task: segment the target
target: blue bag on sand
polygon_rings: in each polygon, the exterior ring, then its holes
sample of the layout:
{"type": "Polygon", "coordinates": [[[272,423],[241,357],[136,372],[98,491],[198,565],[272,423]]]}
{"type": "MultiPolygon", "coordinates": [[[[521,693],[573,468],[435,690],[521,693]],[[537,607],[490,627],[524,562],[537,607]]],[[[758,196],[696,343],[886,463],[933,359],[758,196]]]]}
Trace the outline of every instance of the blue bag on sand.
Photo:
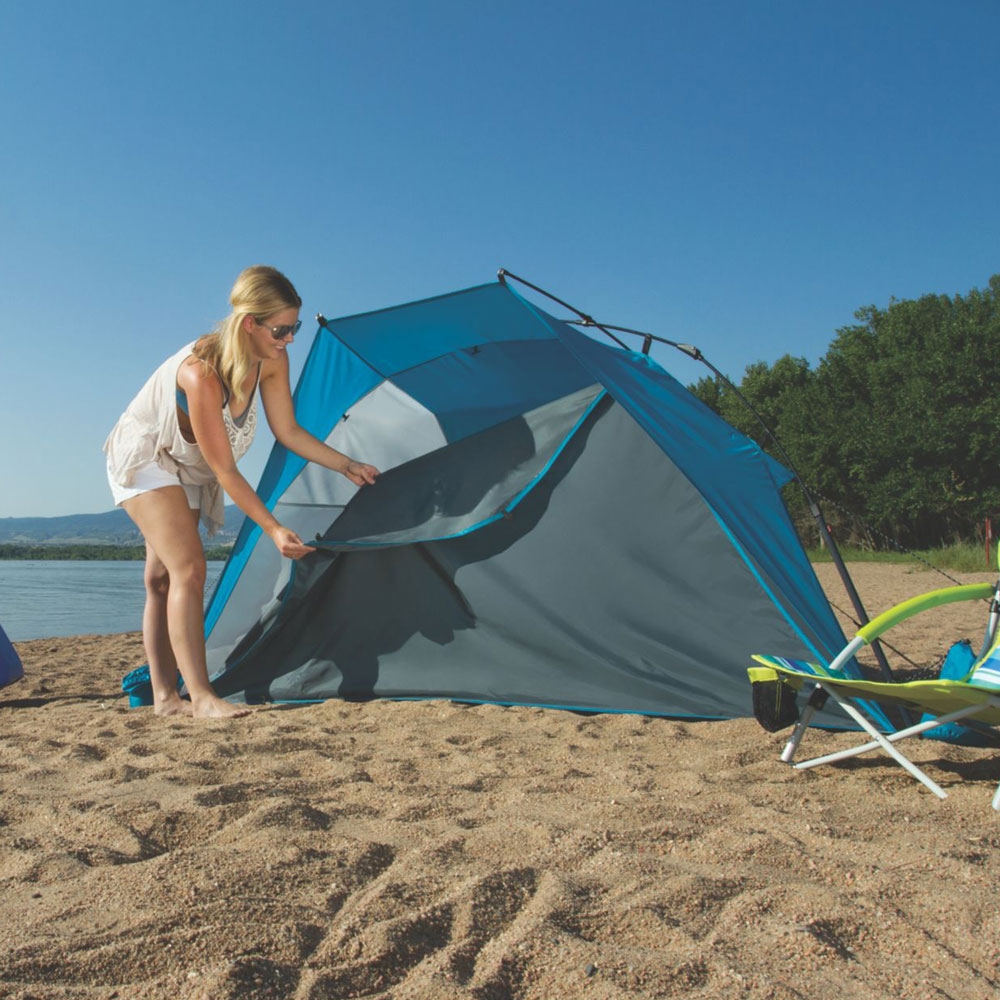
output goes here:
{"type": "Polygon", "coordinates": [[[24,669],[18,654],[0,625],[0,688],[13,683],[24,676],[24,669]]]}
{"type": "MultiPolygon", "coordinates": [[[[961,745],[981,747],[997,746],[996,734],[958,723],[947,723],[923,732],[923,737],[961,745]]],[[[961,680],[967,676],[977,658],[968,639],[955,642],[947,653],[938,677],[944,680],[961,680]]],[[[921,721],[929,721],[933,716],[925,714],[921,721]]]]}
{"type": "Polygon", "coordinates": [[[129,704],[131,708],[153,705],[153,697],[148,664],[129,672],[122,680],[122,689],[124,693],[129,695],[129,704]]]}

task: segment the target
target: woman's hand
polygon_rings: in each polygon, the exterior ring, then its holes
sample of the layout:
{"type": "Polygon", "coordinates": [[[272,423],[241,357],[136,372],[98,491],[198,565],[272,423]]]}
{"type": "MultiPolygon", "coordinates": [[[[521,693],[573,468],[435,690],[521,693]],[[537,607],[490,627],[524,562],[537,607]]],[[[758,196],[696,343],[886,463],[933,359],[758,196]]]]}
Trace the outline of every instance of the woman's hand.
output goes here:
{"type": "Polygon", "coordinates": [[[306,555],[315,551],[314,547],[306,545],[294,531],[280,525],[270,532],[270,537],[283,557],[294,559],[299,559],[306,555]]]}
{"type": "Polygon", "coordinates": [[[370,464],[360,463],[350,459],[343,473],[351,482],[358,486],[370,485],[374,483],[379,474],[379,470],[370,464]]]}
{"type": "MultiPolygon", "coordinates": [[[[268,423],[277,441],[296,455],[343,475],[358,487],[374,484],[380,471],[374,466],[356,461],[319,440],[299,425],[295,415],[289,380],[289,366],[287,353],[281,351],[278,360],[264,360],[260,378],[260,391],[268,423]]],[[[219,426],[223,427],[220,415],[219,426]]]]}

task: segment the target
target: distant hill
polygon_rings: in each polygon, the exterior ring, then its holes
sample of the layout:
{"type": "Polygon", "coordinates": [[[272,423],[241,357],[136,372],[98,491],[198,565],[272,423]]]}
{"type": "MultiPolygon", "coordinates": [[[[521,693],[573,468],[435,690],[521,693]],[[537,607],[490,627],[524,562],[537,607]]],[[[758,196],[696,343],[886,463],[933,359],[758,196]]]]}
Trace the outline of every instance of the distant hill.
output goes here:
{"type": "MultiPolygon", "coordinates": [[[[41,518],[0,518],[0,544],[57,545],[75,544],[134,545],[143,543],[139,531],[123,510],[117,508],[100,514],[83,514],[41,518]]],[[[227,545],[234,541],[244,518],[243,512],[232,504],[225,508],[225,527],[211,539],[212,544],[227,545]]]]}

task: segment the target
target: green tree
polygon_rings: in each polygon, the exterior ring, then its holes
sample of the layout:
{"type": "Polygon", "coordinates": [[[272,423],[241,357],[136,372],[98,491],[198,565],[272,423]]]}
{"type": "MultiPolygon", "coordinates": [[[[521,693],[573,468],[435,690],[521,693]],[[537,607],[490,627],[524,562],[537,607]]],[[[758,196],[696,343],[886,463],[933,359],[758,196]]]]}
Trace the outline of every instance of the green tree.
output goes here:
{"type": "MultiPolygon", "coordinates": [[[[738,389],[782,444],[784,452],[774,447],[735,391],[717,379],[702,379],[691,390],[732,424],[756,440],[779,460],[790,460],[798,474],[823,499],[825,511],[846,540],[876,543],[881,535],[910,547],[926,547],[974,537],[986,517],[1000,514],[1000,414],[994,398],[1000,385],[1000,275],[991,278],[987,289],[958,296],[927,295],[916,300],[892,301],[885,310],[870,305],[856,311],[857,323],[840,329],[814,372],[804,360],[785,356],[770,366],[762,362],[749,366],[738,389]],[[867,527],[859,531],[841,511],[853,511],[867,527]]],[[[800,502],[788,494],[793,509],[800,502]]]]}

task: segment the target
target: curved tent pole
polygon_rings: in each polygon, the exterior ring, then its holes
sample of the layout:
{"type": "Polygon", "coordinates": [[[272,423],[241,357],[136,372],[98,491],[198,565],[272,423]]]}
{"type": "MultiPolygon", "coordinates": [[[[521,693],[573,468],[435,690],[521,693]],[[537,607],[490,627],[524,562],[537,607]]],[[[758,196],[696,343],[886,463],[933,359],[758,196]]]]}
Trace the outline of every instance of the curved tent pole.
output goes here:
{"type": "Polygon", "coordinates": [[[541,288],[523,279],[501,267],[498,271],[498,279],[501,284],[506,284],[506,279],[510,278],[528,287],[577,314],[585,325],[597,327],[619,346],[627,350],[627,345],[620,339],[610,332],[611,328],[598,323],[585,313],[541,288]]]}
{"type": "MultiPolygon", "coordinates": [[[[778,451],[782,461],[793,473],[806,499],[810,512],[816,523],[822,540],[829,550],[835,566],[862,626],[866,625],[870,619],[830,532],[821,508],[806,486],[783,446],[768,426],[761,415],[743,393],[693,345],[679,343],[642,331],[597,322],[585,313],[535,285],[500,267],[497,277],[503,284],[508,277],[521,283],[577,314],[581,319],[570,323],[599,329],[617,344],[627,350],[627,346],[612,331],[643,337],[642,353],[648,355],[653,341],[677,349],[692,359],[702,363],[733,392],[754,417],[778,451]]],[[[882,675],[888,682],[895,679],[880,644],[876,640],[870,645],[882,675]]]]}

